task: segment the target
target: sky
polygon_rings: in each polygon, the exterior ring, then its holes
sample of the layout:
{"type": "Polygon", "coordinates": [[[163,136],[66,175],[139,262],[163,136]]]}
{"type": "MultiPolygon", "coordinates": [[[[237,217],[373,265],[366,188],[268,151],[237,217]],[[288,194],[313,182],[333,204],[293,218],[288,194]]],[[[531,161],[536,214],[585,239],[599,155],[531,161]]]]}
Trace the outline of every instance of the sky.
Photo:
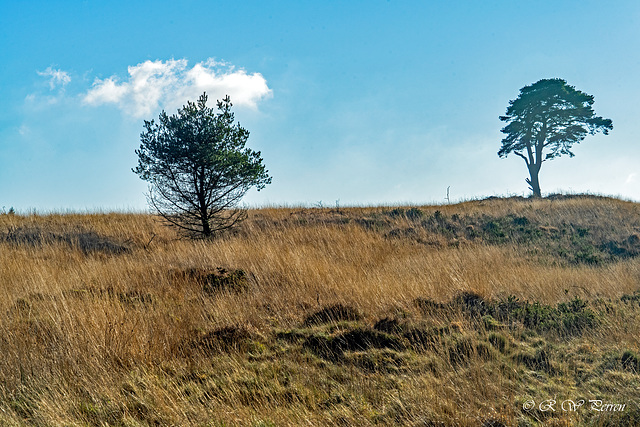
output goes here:
{"type": "Polygon", "coordinates": [[[611,134],[590,136],[574,148],[575,158],[562,157],[543,164],[540,180],[543,193],[593,193],[640,201],[640,2],[629,0],[612,2],[584,1],[305,1],[20,1],[0,0],[0,209],[26,211],[146,211],[147,184],[134,173],[144,120],[156,119],[163,109],[171,114],[206,91],[211,102],[230,94],[236,119],[251,132],[247,147],[260,151],[273,182],[261,191],[250,190],[242,202],[248,206],[340,206],[444,203],[448,188],[450,202],[493,196],[529,195],[526,165],[519,157],[498,158],[504,124],[499,119],[521,88],[544,78],[559,78],[595,97],[595,113],[614,121],[611,134]]]}

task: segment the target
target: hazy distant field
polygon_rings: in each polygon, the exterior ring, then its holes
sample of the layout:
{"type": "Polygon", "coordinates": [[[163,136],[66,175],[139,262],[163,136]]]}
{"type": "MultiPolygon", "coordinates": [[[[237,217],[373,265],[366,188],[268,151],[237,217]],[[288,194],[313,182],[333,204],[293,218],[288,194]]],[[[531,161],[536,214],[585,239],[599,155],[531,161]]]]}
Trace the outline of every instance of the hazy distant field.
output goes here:
{"type": "Polygon", "coordinates": [[[504,426],[567,425],[624,426],[640,424],[640,204],[596,197],[557,197],[550,199],[494,199],[442,206],[326,209],[266,209],[249,211],[249,219],[234,231],[212,241],[183,240],[152,216],[127,214],[23,216],[0,214],[0,425],[212,425],[329,425],[504,426]],[[586,402],[570,410],[567,400],[586,402]]]}

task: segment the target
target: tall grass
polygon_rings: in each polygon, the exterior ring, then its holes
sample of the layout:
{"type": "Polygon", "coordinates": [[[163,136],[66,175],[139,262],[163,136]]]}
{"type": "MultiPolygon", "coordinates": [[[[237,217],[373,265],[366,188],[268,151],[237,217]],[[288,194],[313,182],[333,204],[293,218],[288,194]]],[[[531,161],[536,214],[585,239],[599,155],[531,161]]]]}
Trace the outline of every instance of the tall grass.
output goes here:
{"type": "Polygon", "coordinates": [[[635,356],[640,344],[638,308],[619,299],[640,290],[640,259],[631,255],[589,264],[566,256],[574,235],[557,238],[554,230],[588,229],[591,246],[611,241],[622,242],[640,231],[640,207],[634,203],[594,197],[574,197],[560,200],[498,199],[408,210],[387,208],[275,208],[251,210],[248,220],[233,232],[210,241],[185,241],[151,215],[136,214],[0,215],[0,423],[19,425],[203,425],[220,423],[250,425],[390,424],[441,422],[445,425],[473,425],[492,421],[510,425],[565,420],[609,426],[588,411],[552,416],[522,413],[522,399],[563,394],[568,398],[588,394],[623,399],[638,413],[637,401],[630,398],[639,383],[638,373],[621,362],[624,350],[635,356]],[[487,302],[506,300],[508,296],[553,307],[576,297],[589,302],[601,321],[591,330],[571,338],[478,318],[463,309],[425,313],[416,302],[422,300],[445,306],[465,291],[487,302]],[[340,347],[340,341],[366,330],[385,317],[422,332],[444,327],[434,348],[417,351],[408,333],[398,335],[402,349],[368,345],[364,348],[340,347]],[[490,219],[526,217],[536,232],[531,241],[507,238],[495,243],[488,236],[472,237],[466,224],[479,231],[490,219]],[[334,304],[346,305],[364,316],[360,320],[305,327],[304,317],[334,304]],[[206,283],[224,275],[218,267],[230,272],[243,270],[244,290],[207,290],[206,283]],[[339,359],[328,359],[313,345],[325,343],[338,351],[339,359]],[[443,218],[459,228],[438,229],[443,218]],[[551,362],[537,366],[541,354],[551,362]]]}

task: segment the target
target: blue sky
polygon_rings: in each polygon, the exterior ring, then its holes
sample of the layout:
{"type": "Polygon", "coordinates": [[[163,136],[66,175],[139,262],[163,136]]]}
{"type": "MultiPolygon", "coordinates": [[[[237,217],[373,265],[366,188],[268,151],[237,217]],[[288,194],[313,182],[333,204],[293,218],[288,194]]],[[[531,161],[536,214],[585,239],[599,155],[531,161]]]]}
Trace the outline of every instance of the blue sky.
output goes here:
{"type": "Polygon", "coordinates": [[[231,95],[237,120],[251,132],[248,146],[261,151],[274,182],[260,192],[250,191],[244,200],[250,205],[335,205],[443,203],[448,186],[452,201],[493,195],[528,194],[525,163],[514,155],[502,160],[496,155],[502,138],[500,116],[522,87],[543,78],[561,77],[578,89],[595,96],[595,113],[614,120],[611,135],[590,136],[574,149],[576,158],[559,158],[544,164],[540,176],[543,193],[558,191],[604,193],[640,201],[640,104],[640,3],[633,1],[348,1],[155,1],[0,1],[0,206],[19,210],[144,210],[146,185],[133,173],[143,120],[155,119],[163,108],[171,113],[206,89],[212,98],[231,95]]]}

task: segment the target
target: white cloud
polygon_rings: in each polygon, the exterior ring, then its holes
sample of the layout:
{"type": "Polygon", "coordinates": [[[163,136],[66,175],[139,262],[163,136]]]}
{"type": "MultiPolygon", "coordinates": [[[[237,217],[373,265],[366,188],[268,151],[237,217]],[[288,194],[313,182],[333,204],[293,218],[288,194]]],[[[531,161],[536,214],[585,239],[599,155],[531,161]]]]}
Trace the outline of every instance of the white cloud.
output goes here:
{"type": "Polygon", "coordinates": [[[627,178],[626,180],[626,184],[634,183],[636,179],[637,173],[630,173],[627,178]]]}
{"type": "Polygon", "coordinates": [[[128,78],[122,82],[115,76],[104,79],[96,79],[92,87],[83,97],[85,103],[91,105],[114,104],[127,113],[136,118],[149,116],[160,108],[172,110],[185,104],[187,100],[195,101],[206,90],[210,101],[223,98],[226,94],[230,96],[234,105],[243,106],[255,109],[258,101],[272,94],[265,79],[260,73],[248,74],[244,69],[236,69],[231,65],[210,59],[196,64],[189,69],[186,59],[147,61],[128,67],[128,78]]]}
{"type": "Polygon", "coordinates": [[[50,66],[43,71],[37,71],[37,74],[46,77],[50,77],[49,82],[50,89],[52,90],[58,85],[62,86],[63,88],[72,80],[68,73],[59,69],[55,69],[50,66]]]}

